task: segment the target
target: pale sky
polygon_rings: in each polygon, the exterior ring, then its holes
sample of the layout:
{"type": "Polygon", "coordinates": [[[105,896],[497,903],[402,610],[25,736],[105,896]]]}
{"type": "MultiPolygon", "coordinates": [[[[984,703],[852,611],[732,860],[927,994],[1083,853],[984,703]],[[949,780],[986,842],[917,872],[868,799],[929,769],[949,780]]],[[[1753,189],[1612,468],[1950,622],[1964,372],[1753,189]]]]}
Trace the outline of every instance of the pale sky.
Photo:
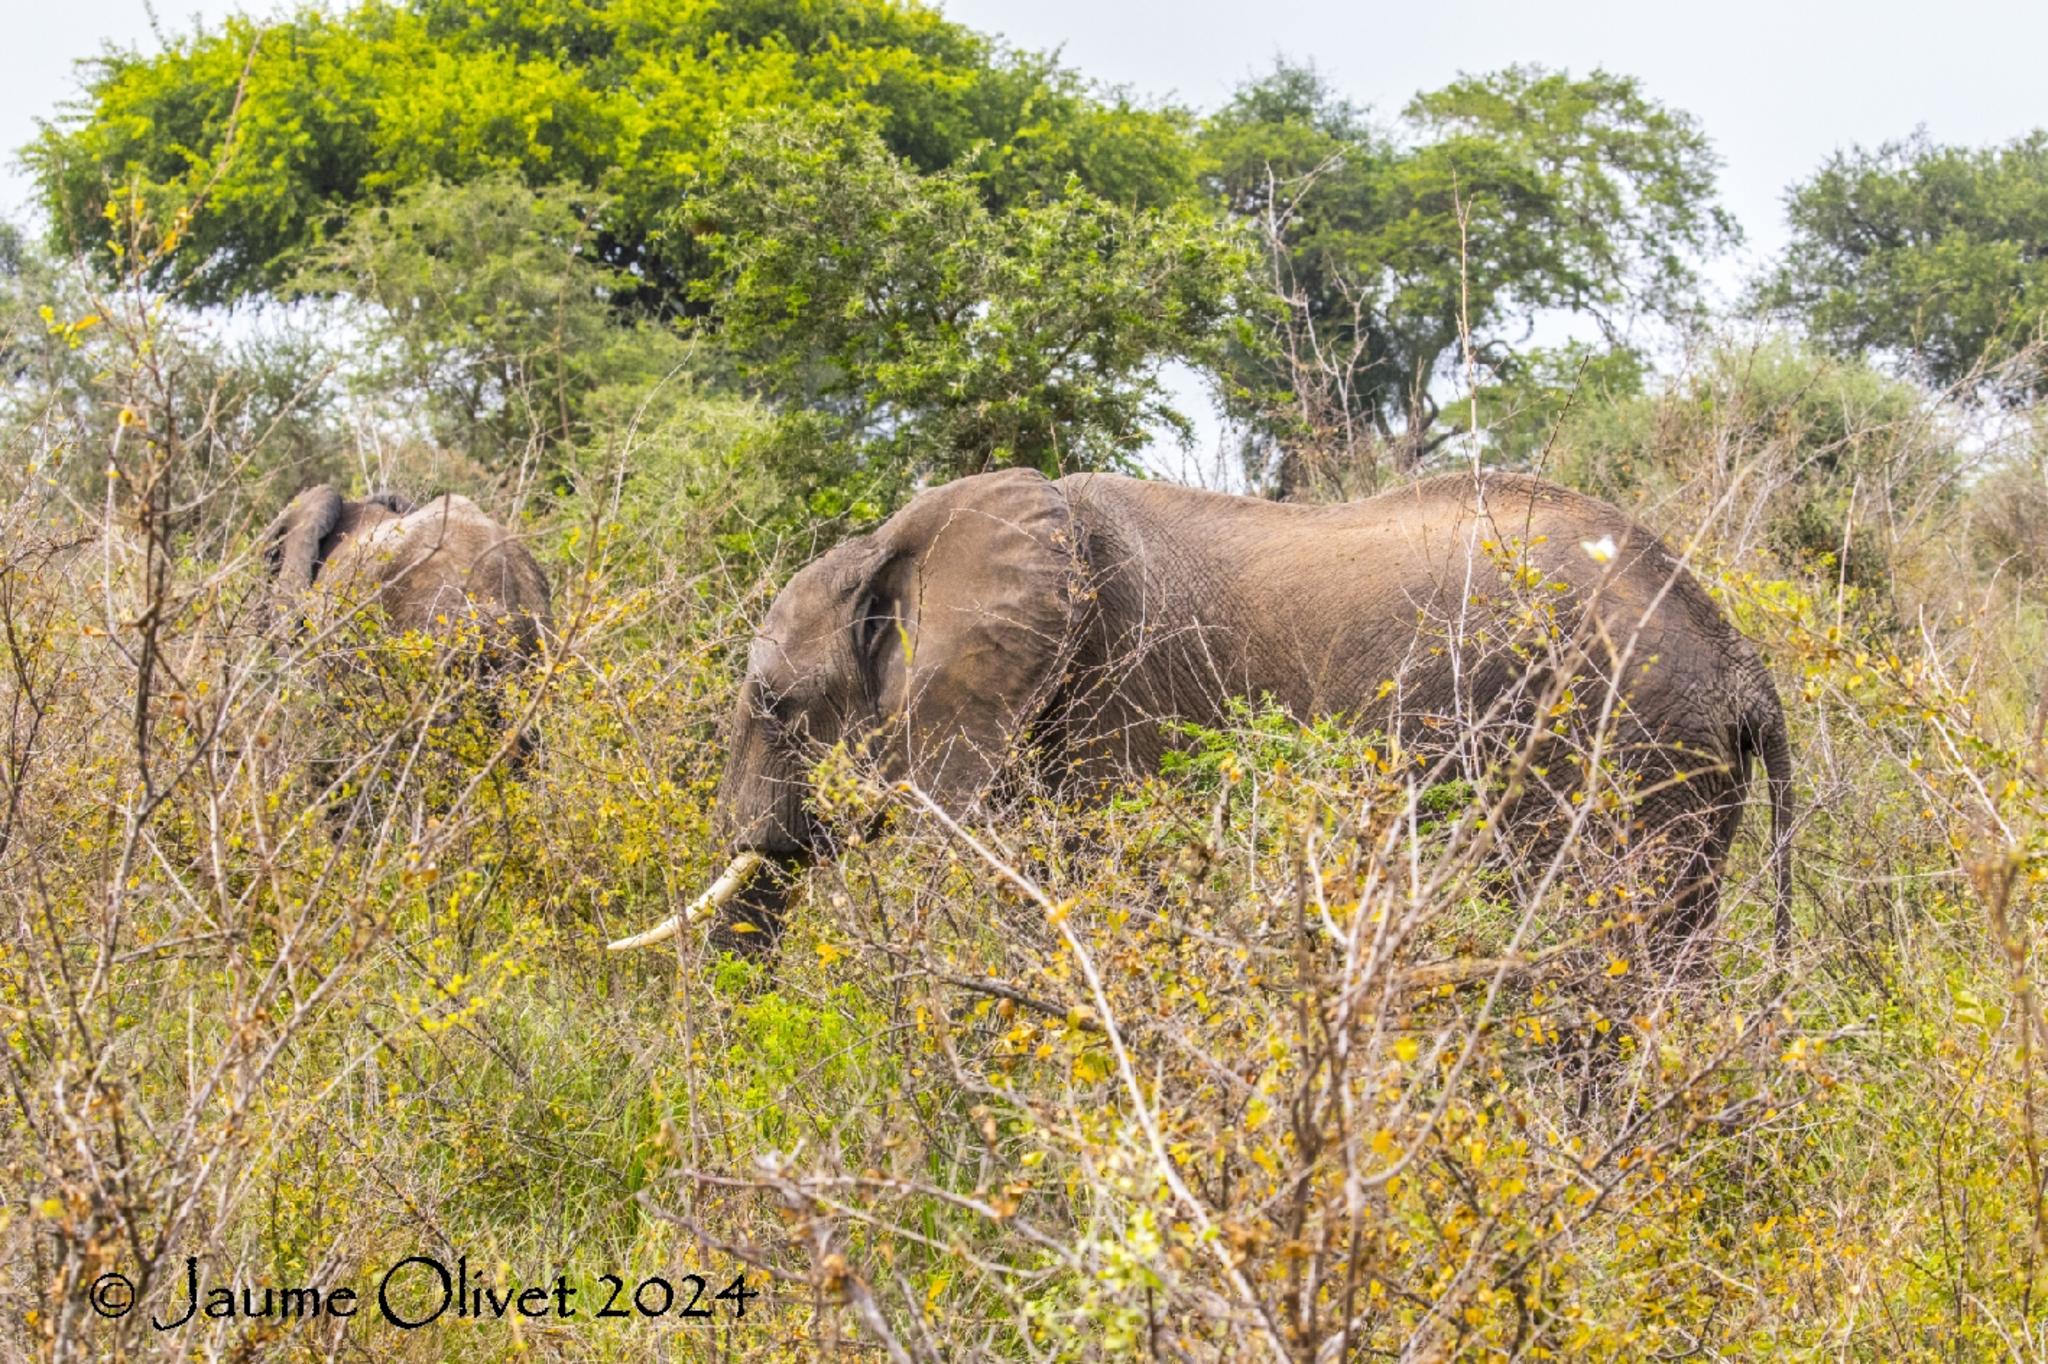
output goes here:
{"type": "MultiPolygon", "coordinates": [[[[2048,88],[2040,65],[2048,47],[2048,5],[2017,0],[1856,0],[1719,0],[1687,7],[1650,0],[1451,0],[1393,5],[1351,0],[946,0],[947,15],[1023,48],[1058,49],[1068,64],[1099,80],[1207,110],[1280,56],[1313,61],[1347,96],[1390,120],[1410,96],[1466,73],[1526,62],[1581,72],[1598,66],[1640,78],[1651,97],[1699,117],[1723,160],[1721,197],[1748,235],[1744,250],[1709,267],[1709,278],[1731,292],[1784,243],[1783,192],[1839,148],[1905,137],[1922,125],[1936,141],[1975,145],[2006,141],[2048,123],[2048,88]]],[[[153,45],[153,19],[147,0],[10,0],[12,15],[0,53],[0,211],[19,218],[29,191],[11,156],[77,87],[73,63],[106,43],[153,45]]],[[[266,0],[161,0],[154,26],[175,34],[233,11],[276,12],[266,0]]],[[[1175,381],[1185,409],[1197,407],[1185,376],[1175,381]]]]}
{"type": "Polygon", "coordinates": [[[265,12],[265,7],[223,3],[219,0],[172,0],[152,6],[145,0],[8,0],[9,17],[4,41],[0,41],[0,179],[0,212],[20,221],[32,189],[14,159],[24,144],[35,138],[37,119],[53,117],[60,103],[78,92],[76,61],[96,55],[107,42],[124,47],[155,47],[154,27],[173,35],[191,31],[195,15],[215,19],[235,11],[265,12]]]}
{"type": "MultiPolygon", "coordinates": [[[[1922,124],[1937,141],[1971,144],[2005,141],[2048,123],[2048,87],[2041,62],[2048,51],[2048,5],[2021,0],[1856,0],[1723,0],[1681,5],[1658,0],[1444,0],[1400,5],[1321,0],[952,0],[947,14],[1027,47],[1060,49],[1069,63],[1097,78],[1207,109],[1219,105],[1242,78],[1268,69],[1276,56],[1312,60],[1345,94],[1390,119],[1413,93],[1446,84],[1457,75],[1527,62],[1582,72],[1597,66],[1638,77],[1651,97],[1699,117],[1723,159],[1722,197],[1750,239],[1745,256],[1768,256],[1784,244],[1783,191],[1839,148],[1904,137],[1922,124]]],[[[1725,280],[1746,273],[1732,260],[1714,273],[1725,280]]]]}
{"type": "MultiPolygon", "coordinates": [[[[1653,97],[1699,116],[1724,159],[1723,198],[1750,236],[1749,256],[1767,254],[1783,243],[1781,193],[1838,147],[1904,136],[1923,123],[1936,140],[1972,144],[2008,140],[2048,121],[2041,61],[2048,48],[2048,5],[1999,0],[1857,0],[1720,0],[1688,7],[1646,0],[1451,0],[1393,5],[1331,0],[951,0],[942,7],[953,18],[1028,48],[1054,48],[1089,76],[1206,109],[1220,103],[1239,80],[1267,69],[1277,55],[1313,60],[1350,97],[1390,117],[1410,95],[1470,72],[1526,61],[1581,71],[1599,66],[1640,77],[1653,97]]],[[[150,44],[152,8],[143,0],[14,0],[0,59],[0,142],[11,154],[76,86],[72,63],[107,41],[150,44]]],[[[213,0],[161,0],[156,16],[171,33],[235,10],[269,13],[274,5],[213,0]]],[[[0,186],[0,208],[17,213],[27,189],[11,164],[0,186]]],[[[1733,279],[1742,263],[1728,261],[1715,274],[1733,279]]]]}

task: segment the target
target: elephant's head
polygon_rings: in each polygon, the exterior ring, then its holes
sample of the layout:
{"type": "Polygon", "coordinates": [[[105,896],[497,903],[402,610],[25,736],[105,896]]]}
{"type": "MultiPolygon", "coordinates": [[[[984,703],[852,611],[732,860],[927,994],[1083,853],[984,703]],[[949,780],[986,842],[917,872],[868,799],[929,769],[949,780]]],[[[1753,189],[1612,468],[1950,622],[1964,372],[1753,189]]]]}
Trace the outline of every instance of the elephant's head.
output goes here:
{"type": "Polygon", "coordinates": [[[1077,529],[1061,488],[1034,472],[1014,470],[967,478],[925,493],[870,534],[844,542],[800,571],[776,598],[752,643],[745,677],[728,732],[728,760],[718,799],[717,830],[735,857],[723,876],[683,914],[611,946],[616,949],[655,943],[739,897],[730,925],[773,940],[785,891],[764,865],[788,871],[824,851],[806,779],[821,754],[841,741],[866,753],[887,779],[912,781],[950,811],[969,806],[989,788],[1018,734],[1050,706],[1073,645],[1082,590],[1077,529]]]}
{"type": "Polygon", "coordinates": [[[290,604],[313,585],[323,564],[331,557],[343,541],[377,521],[405,515],[413,504],[395,493],[380,492],[358,501],[345,500],[333,486],[323,484],[301,490],[270,524],[261,539],[265,567],[273,583],[273,616],[290,613],[290,604]]]}

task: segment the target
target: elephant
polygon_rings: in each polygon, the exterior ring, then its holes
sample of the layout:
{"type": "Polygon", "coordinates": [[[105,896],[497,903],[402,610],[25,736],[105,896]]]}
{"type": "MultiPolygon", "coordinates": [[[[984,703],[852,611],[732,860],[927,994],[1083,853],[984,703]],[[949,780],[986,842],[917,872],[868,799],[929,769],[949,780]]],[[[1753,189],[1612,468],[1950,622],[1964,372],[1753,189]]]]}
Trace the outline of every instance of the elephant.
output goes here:
{"type": "Polygon", "coordinates": [[[473,623],[483,634],[480,660],[487,669],[511,666],[537,655],[550,622],[550,588],[544,572],[524,545],[468,498],[447,493],[417,507],[399,495],[383,491],[361,500],[344,499],[332,486],[318,485],[299,492],[263,534],[265,563],[273,582],[273,616],[290,616],[300,625],[374,603],[382,607],[391,628],[444,636],[473,623]],[[305,610],[309,590],[317,596],[310,613],[305,610]]]}
{"type": "Polygon", "coordinates": [[[1338,506],[1282,503],[1106,473],[1060,477],[1013,469],[961,478],[918,495],[871,533],[845,540],[800,570],[774,599],[752,642],[729,730],[714,823],[733,861],[685,912],[610,946],[621,950],[660,941],[717,912],[710,939],[718,947],[772,946],[782,918],[790,872],[830,851],[805,789],[814,758],[838,741],[861,747],[888,780],[915,782],[939,808],[959,817],[986,800],[1016,764],[1032,762],[1056,791],[1081,790],[1156,770],[1175,737],[1168,720],[1217,723],[1231,698],[1267,698],[1301,720],[1332,714],[1453,750],[1472,735],[1543,732],[1531,719],[1568,687],[1612,735],[1612,747],[1647,775],[1630,817],[1681,851],[1671,919],[1682,937],[1712,918],[1754,760],[1762,760],[1771,808],[1778,944],[1790,933],[1792,773],[1785,714],[1765,662],[1668,546],[1612,505],[1526,475],[1496,472],[1442,475],[1338,506]],[[1470,608],[1514,577],[1555,625],[1546,664],[1519,657],[1470,608]]]}

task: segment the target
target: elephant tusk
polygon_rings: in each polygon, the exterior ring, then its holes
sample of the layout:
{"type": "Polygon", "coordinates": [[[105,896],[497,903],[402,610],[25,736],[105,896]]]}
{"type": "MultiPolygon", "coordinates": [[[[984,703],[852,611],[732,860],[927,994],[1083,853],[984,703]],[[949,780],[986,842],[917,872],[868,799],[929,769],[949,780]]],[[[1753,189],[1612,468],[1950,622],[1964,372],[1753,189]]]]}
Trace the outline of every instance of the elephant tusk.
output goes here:
{"type": "Polygon", "coordinates": [[[722,906],[734,897],[766,860],[759,852],[747,851],[737,855],[708,890],[691,903],[686,910],[638,934],[608,943],[608,951],[622,951],[652,945],[666,940],[707,913],[722,906]]]}

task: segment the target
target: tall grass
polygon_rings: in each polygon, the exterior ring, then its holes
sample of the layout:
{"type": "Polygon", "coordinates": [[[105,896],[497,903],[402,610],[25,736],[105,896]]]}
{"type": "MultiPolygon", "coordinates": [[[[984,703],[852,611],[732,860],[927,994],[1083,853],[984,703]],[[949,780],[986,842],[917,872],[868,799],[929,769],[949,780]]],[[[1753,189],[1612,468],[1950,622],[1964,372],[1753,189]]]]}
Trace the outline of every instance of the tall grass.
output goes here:
{"type": "MultiPolygon", "coordinates": [[[[810,873],[772,965],[714,959],[687,934],[666,954],[607,956],[606,939],[679,910],[719,863],[708,814],[745,626],[801,547],[720,557],[748,491],[713,422],[641,432],[617,471],[522,522],[557,583],[558,637],[486,707],[440,641],[391,637],[366,618],[298,639],[262,633],[243,469],[261,462],[263,430],[194,431],[148,299],[98,300],[109,351],[107,471],[86,500],[44,423],[11,434],[0,533],[1,1189],[0,1339],[10,1357],[547,1358],[1606,1358],[2043,1355],[2041,1008],[2035,948],[2048,793],[2039,596],[1967,527],[1996,520],[1942,419],[1776,359],[1766,383],[1727,358],[1611,420],[1627,434],[1627,479],[1597,429],[1561,432],[1552,468],[1634,504],[1678,543],[1775,667],[1801,755],[1797,934],[1789,960],[1773,957],[1761,812],[1738,848],[1705,970],[1670,971],[1647,946],[1660,888],[1636,858],[1504,858],[1487,789],[1420,766],[1382,739],[1245,705],[1160,776],[1096,805],[1038,797],[972,826],[839,760],[818,775],[844,855],[810,873]],[[171,1329],[191,1256],[206,1284],[373,1285],[407,1255],[436,1255],[496,1289],[565,1280],[585,1310],[576,1320],[210,1320],[171,1329]],[[593,1319],[606,1282],[694,1274],[762,1289],[745,1317],[593,1319]],[[88,1292],[115,1271],[142,1290],[136,1311],[101,1317],[88,1292]]],[[[1576,826],[1595,851],[1606,809],[1576,826]]]]}

